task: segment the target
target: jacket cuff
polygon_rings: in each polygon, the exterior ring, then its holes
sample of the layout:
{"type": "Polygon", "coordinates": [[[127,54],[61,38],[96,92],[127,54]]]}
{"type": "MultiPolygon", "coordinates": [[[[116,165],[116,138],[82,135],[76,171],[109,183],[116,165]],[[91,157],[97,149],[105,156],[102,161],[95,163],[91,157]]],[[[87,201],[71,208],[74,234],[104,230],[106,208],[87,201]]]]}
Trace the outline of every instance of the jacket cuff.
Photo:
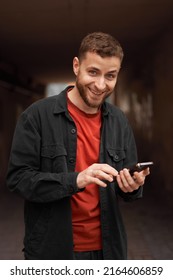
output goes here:
{"type": "Polygon", "coordinates": [[[76,182],[77,182],[77,177],[79,173],[77,172],[70,172],[72,173],[68,173],[64,174],[63,183],[63,184],[66,188],[68,194],[72,195],[77,193],[80,192],[84,191],[85,188],[79,189],[76,182]]]}

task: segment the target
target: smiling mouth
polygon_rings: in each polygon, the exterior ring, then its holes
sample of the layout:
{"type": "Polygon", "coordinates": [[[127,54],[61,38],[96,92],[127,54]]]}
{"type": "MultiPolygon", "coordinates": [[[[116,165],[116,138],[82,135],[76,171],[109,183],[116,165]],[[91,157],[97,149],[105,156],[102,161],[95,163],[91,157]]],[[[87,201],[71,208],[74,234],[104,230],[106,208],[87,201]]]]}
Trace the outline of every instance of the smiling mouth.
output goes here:
{"type": "Polygon", "coordinates": [[[93,90],[89,88],[90,92],[96,96],[100,96],[104,94],[104,92],[99,92],[93,91],[93,90]]]}

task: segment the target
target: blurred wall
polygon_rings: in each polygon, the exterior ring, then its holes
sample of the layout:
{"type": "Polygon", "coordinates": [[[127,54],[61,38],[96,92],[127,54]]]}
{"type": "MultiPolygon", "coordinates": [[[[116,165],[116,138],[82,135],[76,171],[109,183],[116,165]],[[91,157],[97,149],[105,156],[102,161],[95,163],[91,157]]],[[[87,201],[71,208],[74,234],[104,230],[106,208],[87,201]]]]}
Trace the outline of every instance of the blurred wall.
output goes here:
{"type": "Polygon", "coordinates": [[[153,94],[154,116],[154,122],[153,126],[154,134],[153,144],[155,148],[154,149],[154,156],[158,163],[158,167],[157,176],[159,177],[162,187],[166,190],[173,192],[173,165],[172,161],[173,155],[173,57],[172,53],[173,47],[173,33],[167,33],[158,43],[158,44],[154,61],[155,70],[154,75],[155,86],[153,94]]]}
{"type": "MultiPolygon", "coordinates": [[[[44,87],[39,85],[33,85],[28,81],[26,76],[24,80],[20,80],[19,77],[12,73],[9,74],[9,71],[4,71],[4,67],[0,66],[0,191],[4,189],[5,183],[6,174],[11,146],[12,139],[17,119],[21,112],[32,103],[38,99],[44,97],[44,87]]],[[[12,69],[9,65],[8,68],[12,69]]]]}
{"type": "Polygon", "coordinates": [[[139,160],[142,161],[148,161],[152,160],[155,164],[152,170],[151,178],[152,186],[160,194],[167,192],[167,194],[173,196],[173,166],[172,162],[173,152],[173,93],[173,58],[172,54],[173,44],[173,33],[168,31],[161,36],[146,48],[138,50],[140,51],[132,54],[130,60],[123,66],[115,96],[115,103],[117,103],[127,115],[134,130],[138,148],[139,160]]]}

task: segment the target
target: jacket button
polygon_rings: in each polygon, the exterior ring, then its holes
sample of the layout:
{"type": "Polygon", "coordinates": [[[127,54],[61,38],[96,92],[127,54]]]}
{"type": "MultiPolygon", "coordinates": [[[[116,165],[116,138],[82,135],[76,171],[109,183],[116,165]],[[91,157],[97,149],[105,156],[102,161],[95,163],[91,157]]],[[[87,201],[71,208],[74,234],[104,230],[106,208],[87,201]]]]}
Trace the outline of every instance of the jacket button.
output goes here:
{"type": "Polygon", "coordinates": [[[69,161],[70,163],[74,163],[75,161],[75,159],[74,158],[70,158],[69,161]]]}
{"type": "Polygon", "coordinates": [[[116,154],[114,157],[115,160],[118,160],[119,158],[118,154],[117,156],[116,154]]]}
{"type": "Polygon", "coordinates": [[[72,128],[71,131],[72,134],[75,134],[76,133],[76,129],[74,128],[72,128]]]}

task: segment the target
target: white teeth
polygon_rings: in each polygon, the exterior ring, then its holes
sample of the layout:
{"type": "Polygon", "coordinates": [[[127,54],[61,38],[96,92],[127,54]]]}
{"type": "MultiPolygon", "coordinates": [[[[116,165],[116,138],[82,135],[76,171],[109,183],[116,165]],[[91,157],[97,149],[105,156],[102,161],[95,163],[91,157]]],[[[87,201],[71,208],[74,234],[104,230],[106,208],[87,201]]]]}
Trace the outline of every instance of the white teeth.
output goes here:
{"type": "Polygon", "coordinates": [[[102,95],[102,93],[96,94],[98,93],[93,93],[98,96],[102,95]]]}
{"type": "Polygon", "coordinates": [[[103,93],[98,93],[91,90],[91,91],[93,94],[98,96],[102,94],[103,93]]]}
{"type": "Polygon", "coordinates": [[[100,96],[105,92],[99,92],[99,93],[95,91],[90,88],[89,87],[90,92],[96,96],[100,96]]]}

